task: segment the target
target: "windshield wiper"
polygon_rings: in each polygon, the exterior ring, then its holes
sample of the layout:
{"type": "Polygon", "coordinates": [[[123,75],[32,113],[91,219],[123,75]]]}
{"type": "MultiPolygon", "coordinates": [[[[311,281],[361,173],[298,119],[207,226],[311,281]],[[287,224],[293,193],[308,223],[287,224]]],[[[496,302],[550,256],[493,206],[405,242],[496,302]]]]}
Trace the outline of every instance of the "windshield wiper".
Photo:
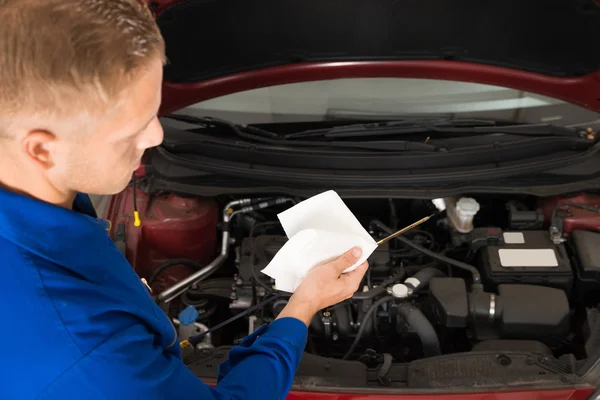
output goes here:
{"type": "Polygon", "coordinates": [[[442,126],[449,121],[455,123],[457,127],[461,126],[465,127],[486,125],[491,126],[496,125],[495,121],[487,120],[466,119],[458,120],[451,120],[447,118],[427,118],[412,117],[400,119],[336,126],[332,128],[323,128],[306,130],[285,135],[285,139],[293,139],[311,137],[333,136],[351,134],[358,136],[363,132],[368,132],[367,136],[371,136],[373,132],[393,130],[414,129],[418,133],[423,132],[423,126],[442,126]]]}
{"type": "Polygon", "coordinates": [[[238,124],[222,119],[207,117],[198,117],[181,114],[169,114],[162,117],[180,121],[196,125],[203,126],[207,128],[218,127],[227,128],[231,130],[239,136],[243,138],[262,141],[262,139],[268,138],[272,139],[279,138],[279,134],[259,128],[247,125],[238,124]]]}
{"type": "Polygon", "coordinates": [[[210,117],[200,117],[178,114],[170,114],[163,117],[172,119],[196,125],[207,129],[222,128],[227,129],[234,133],[241,138],[255,142],[278,146],[308,147],[333,148],[350,148],[367,150],[372,151],[413,151],[434,152],[438,151],[437,146],[430,144],[420,142],[399,140],[377,141],[359,141],[355,142],[349,141],[290,141],[280,136],[276,133],[252,126],[239,124],[224,120],[210,117]]]}
{"type": "Polygon", "coordinates": [[[501,133],[534,137],[545,136],[555,136],[579,138],[586,133],[582,130],[548,124],[497,125],[495,121],[489,120],[460,119],[456,120],[416,120],[412,119],[361,124],[354,124],[325,129],[316,129],[293,133],[285,136],[286,139],[297,139],[309,137],[321,137],[333,139],[359,137],[370,137],[396,135],[404,135],[422,133],[449,133],[472,134],[501,133]]]}

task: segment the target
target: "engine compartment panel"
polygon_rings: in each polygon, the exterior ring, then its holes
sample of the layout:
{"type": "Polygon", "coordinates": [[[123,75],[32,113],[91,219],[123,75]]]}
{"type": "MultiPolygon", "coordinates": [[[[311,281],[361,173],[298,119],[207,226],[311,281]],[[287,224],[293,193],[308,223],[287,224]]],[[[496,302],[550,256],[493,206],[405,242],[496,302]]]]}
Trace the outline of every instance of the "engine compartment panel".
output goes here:
{"type": "MultiPolygon", "coordinates": [[[[470,232],[457,232],[443,212],[416,229],[376,250],[369,259],[370,267],[360,290],[351,299],[320,311],[311,322],[305,356],[297,375],[297,383],[347,387],[360,386],[447,387],[475,381],[485,385],[512,385],[528,376],[538,382],[570,380],[578,367],[589,357],[591,332],[585,330],[587,313],[600,299],[600,226],[562,231],[559,242],[551,230],[553,219],[571,217],[567,214],[545,216],[544,204],[553,204],[553,209],[568,207],[547,198],[474,196],[482,204],[470,232]],[[526,258],[518,255],[508,264],[503,251],[528,251],[526,258]],[[472,266],[481,279],[463,265],[472,266]],[[550,263],[540,252],[550,253],[550,263]]],[[[273,294],[273,281],[260,272],[287,240],[277,221],[277,213],[290,206],[281,197],[266,201],[260,195],[241,202],[249,209],[229,221],[224,205],[232,199],[183,197],[168,193],[156,194],[137,193],[143,228],[132,228],[131,187],[110,210],[113,223],[111,234],[142,278],[150,278],[155,295],[203,268],[218,254],[221,232],[228,229],[226,261],[209,276],[194,283],[172,301],[162,304],[165,313],[176,322],[182,339],[181,312],[191,307],[196,310],[195,329],[199,333],[251,308],[273,294]]],[[[185,363],[201,377],[215,377],[219,361],[227,358],[228,348],[276,317],[288,302],[285,296],[217,330],[195,347],[183,349],[185,363]]],[[[354,213],[376,240],[386,235],[382,221],[388,221],[389,229],[397,229],[433,211],[429,200],[377,199],[344,199],[354,213]]]]}

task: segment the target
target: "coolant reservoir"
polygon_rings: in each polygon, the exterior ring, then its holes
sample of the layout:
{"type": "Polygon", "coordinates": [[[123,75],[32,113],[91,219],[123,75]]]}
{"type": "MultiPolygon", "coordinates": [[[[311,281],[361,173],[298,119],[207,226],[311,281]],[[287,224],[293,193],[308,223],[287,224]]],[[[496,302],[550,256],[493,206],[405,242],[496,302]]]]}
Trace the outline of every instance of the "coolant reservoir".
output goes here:
{"type": "Polygon", "coordinates": [[[480,208],[479,204],[475,199],[464,197],[454,201],[456,199],[451,199],[445,203],[447,203],[447,214],[452,226],[459,232],[464,233],[470,233],[473,229],[473,220],[480,208]]]}

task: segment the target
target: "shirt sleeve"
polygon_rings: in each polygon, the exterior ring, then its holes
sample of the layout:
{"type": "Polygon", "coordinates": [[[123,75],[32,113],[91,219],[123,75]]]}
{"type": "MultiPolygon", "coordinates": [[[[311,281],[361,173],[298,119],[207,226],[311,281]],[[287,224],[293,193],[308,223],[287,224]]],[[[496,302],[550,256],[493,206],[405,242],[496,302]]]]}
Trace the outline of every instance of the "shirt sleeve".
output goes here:
{"type": "Polygon", "coordinates": [[[243,341],[242,345],[232,348],[228,360],[219,367],[219,379],[216,387],[210,387],[197,378],[183,363],[180,357],[155,345],[153,337],[140,323],[113,336],[66,371],[48,387],[40,398],[48,399],[63,398],[134,398],[157,399],[243,399],[279,400],[286,397],[301,359],[307,337],[307,327],[300,321],[293,318],[282,318],[262,327],[243,341]],[[74,391],[86,388],[85,396],[74,391]]]}
{"type": "Polygon", "coordinates": [[[264,325],[251,335],[244,339],[241,345],[233,348],[230,352],[228,361],[220,365],[217,389],[226,393],[236,393],[240,398],[281,399],[285,398],[292,385],[295,373],[300,363],[307,339],[307,326],[299,320],[294,318],[282,318],[274,321],[270,326],[264,325]],[[244,381],[249,383],[243,387],[239,383],[244,381]]]}

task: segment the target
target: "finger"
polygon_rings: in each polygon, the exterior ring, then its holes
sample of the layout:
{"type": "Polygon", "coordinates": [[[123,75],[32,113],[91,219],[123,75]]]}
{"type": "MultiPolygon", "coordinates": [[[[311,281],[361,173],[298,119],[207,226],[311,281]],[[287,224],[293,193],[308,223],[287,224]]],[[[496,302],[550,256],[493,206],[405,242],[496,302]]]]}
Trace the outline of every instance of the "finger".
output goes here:
{"type": "Polygon", "coordinates": [[[335,270],[339,275],[345,270],[355,264],[359,259],[362,254],[362,250],[358,247],[355,247],[345,253],[337,259],[330,264],[335,270]]]}
{"type": "Polygon", "coordinates": [[[356,267],[354,270],[347,273],[342,274],[343,277],[349,278],[358,273],[364,275],[362,269],[365,268],[365,273],[369,265],[368,261],[365,261],[365,262],[356,267]]]}

